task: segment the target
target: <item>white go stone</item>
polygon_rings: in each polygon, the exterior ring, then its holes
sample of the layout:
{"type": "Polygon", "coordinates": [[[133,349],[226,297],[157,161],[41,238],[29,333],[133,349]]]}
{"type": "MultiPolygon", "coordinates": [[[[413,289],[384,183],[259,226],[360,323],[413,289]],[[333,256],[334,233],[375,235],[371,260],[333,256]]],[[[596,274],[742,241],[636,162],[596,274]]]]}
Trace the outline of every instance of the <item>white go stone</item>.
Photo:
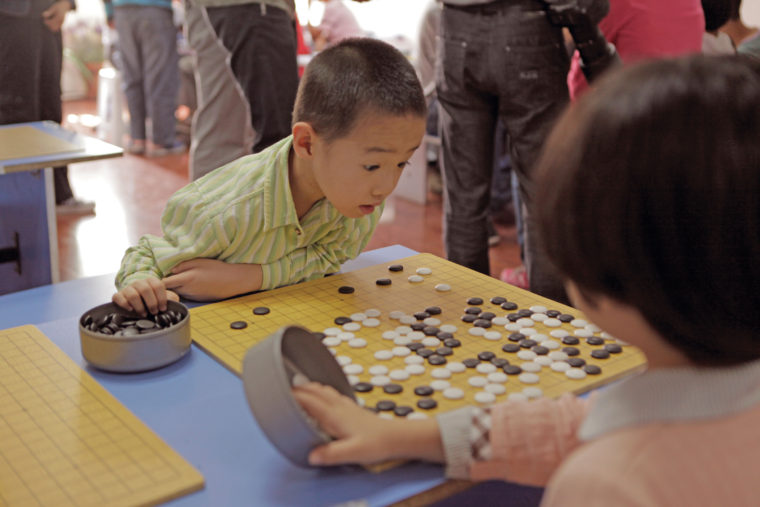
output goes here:
{"type": "Polygon", "coordinates": [[[483,337],[488,340],[493,341],[497,341],[501,339],[502,335],[498,331],[490,330],[484,333],[483,337]]]}
{"type": "Polygon", "coordinates": [[[494,394],[489,392],[481,391],[475,394],[474,397],[475,401],[481,404],[489,404],[494,402],[496,398],[494,394]]]}
{"type": "Polygon", "coordinates": [[[435,290],[441,292],[446,292],[451,290],[451,286],[448,284],[442,283],[440,283],[435,285],[435,290]]]}
{"type": "Polygon", "coordinates": [[[527,387],[523,389],[522,393],[529,399],[535,399],[539,398],[543,396],[543,393],[541,389],[537,387],[527,387]]]}
{"type": "Polygon", "coordinates": [[[560,348],[561,344],[553,340],[548,339],[540,342],[540,346],[541,345],[553,351],[560,348]]]}
{"type": "Polygon", "coordinates": [[[422,331],[409,331],[411,332],[407,333],[407,337],[409,338],[413,341],[419,341],[423,340],[426,336],[422,331]]]}
{"type": "Polygon", "coordinates": [[[492,324],[495,326],[503,326],[508,324],[509,320],[505,317],[494,317],[496,318],[492,319],[492,324]]]}
{"type": "Polygon", "coordinates": [[[458,330],[457,326],[450,324],[445,324],[440,326],[440,330],[444,332],[453,333],[454,333],[458,330]]]}
{"type": "Polygon", "coordinates": [[[565,371],[565,375],[569,378],[573,379],[578,380],[582,379],[586,377],[586,372],[583,370],[579,368],[571,368],[565,371]]]}
{"type": "Polygon", "coordinates": [[[517,324],[524,328],[525,327],[532,327],[535,323],[531,318],[525,317],[526,318],[521,318],[516,321],[516,325],[517,324]]]}
{"type": "Polygon", "coordinates": [[[582,338],[588,338],[592,336],[594,334],[586,329],[577,329],[572,333],[576,336],[582,338]]]}
{"type": "Polygon", "coordinates": [[[462,399],[464,396],[464,392],[462,389],[455,387],[450,387],[443,390],[443,397],[447,399],[454,400],[462,399]]]}
{"type": "Polygon", "coordinates": [[[344,331],[353,332],[360,330],[362,326],[359,323],[355,322],[351,322],[344,324],[342,327],[344,331]]]}
{"type": "Polygon", "coordinates": [[[380,350],[374,353],[374,358],[378,360],[389,360],[393,358],[394,356],[391,350],[380,350]]]}
{"type": "Polygon", "coordinates": [[[386,340],[394,340],[400,336],[401,336],[398,332],[394,331],[386,331],[382,333],[382,338],[386,340]]]}
{"type": "Polygon", "coordinates": [[[538,383],[540,378],[537,374],[528,372],[524,372],[526,373],[521,373],[518,377],[519,381],[526,384],[533,384],[538,383]]]}
{"type": "Polygon", "coordinates": [[[582,328],[586,327],[589,323],[585,320],[581,319],[575,319],[570,322],[570,325],[576,328],[582,328]]]}
{"type": "Polygon", "coordinates": [[[394,320],[398,320],[405,316],[406,314],[405,312],[398,310],[394,310],[389,313],[389,317],[394,320]]]}
{"type": "Polygon", "coordinates": [[[438,347],[441,343],[439,339],[434,337],[426,337],[421,340],[421,343],[426,347],[438,347]]]}
{"type": "Polygon", "coordinates": [[[391,383],[391,379],[387,376],[383,375],[377,375],[372,377],[371,376],[370,383],[375,386],[380,387],[381,387],[391,383]]]}
{"type": "Polygon", "coordinates": [[[468,380],[468,384],[474,387],[482,387],[488,384],[488,380],[486,377],[482,376],[471,376],[468,380]]]}
{"type": "Polygon", "coordinates": [[[367,343],[366,339],[360,338],[354,338],[347,342],[350,348],[361,348],[366,347],[367,343]]]}
{"type": "Polygon", "coordinates": [[[329,347],[333,347],[337,346],[341,344],[341,339],[335,336],[328,336],[324,338],[323,337],[322,344],[329,347]]]}
{"type": "Polygon", "coordinates": [[[401,381],[406,380],[410,377],[410,372],[405,369],[395,369],[390,371],[388,375],[392,380],[401,381]]]}
{"type": "Polygon", "coordinates": [[[360,322],[366,319],[368,317],[363,313],[355,313],[351,315],[350,316],[351,320],[355,322],[360,322]]]}
{"type": "Polygon", "coordinates": [[[342,341],[346,342],[351,340],[355,338],[355,334],[351,332],[342,332],[335,336],[342,341]]]}
{"type": "Polygon", "coordinates": [[[364,369],[360,364],[354,363],[353,364],[349,364],[343,367],[343,370],[345,374],[350,375],[358,375],[362,373],[363,373],[364,369]]]}
{"type": "Polygon", "coordinates": [[[348,356],[342,355],[334,357],[340,366],[345,366],[352,363],[352,359],[348,356]]]}
{"type": "Polygon", "coordinates": [[[527,361],[531,361],[537,357],[537,354],[530,350],[524,349],[517,352],[517,357],[523,360],[527,361]]]}
{"type": "Polygon", "coordinates": [[[336,356],[337,355],[337,351],[333,348],[328,348],[328,349],[333,356],[336,356]]]}
{"type": "Polygon", "coordinates": [[[350,385],[356,385],[360,380],[360,378],[358,376],[354,375],[349,375],[348,374],[347,379],[350,385]]]}
{"type": "Polygon", "coordinates": [[[507,382],[508,378],[506,374],[502,372],[494,372],[489,374],[488,374],[487,378],[490,383],[502,383],[507,382]]]}
{"type": "Polygon", "coordinates": [[[408,277],[408,281],[411,283],[419,283],[423,281],[425,279],[421,276],[417,275],[412,275],[408,277]]]}
{"type": "Polygon", "coordinates": [[[524,327],[519,330],[519,332],[528,337],[532,337],[538,333],[536,329],[527,327],[524,327]]]}
{"type": "Polygon", "coordinates": [[[383,365],[374,365],[370,367],[368,371],[370,375],[376,376],[381,375],[386,375],[389,371],[388,367],[387,367],[383,365]]]}
{"type": "Polygon", "coordinates": [[[330,327],[323,330],[323,333],[328,336],[335,336],[342,332],[342,329],[335,327],[330,327]]]}
{"type": "Polygon", "coordinates": [[[410,325],[416,323],[417,321],[415,317],[408,315],[403,315],[399,320],[399,322],[406,325],[410,325]]]}
{"type": "Polygon", "coordinates": [[[531,362],[526,362],[521,364],[520,366],[523,371],[530,373],[538,373],[542,368],[541,364],[537,363],[533,361],[529,361],[531,362]]]}
{"type": "Polygon", "coordinates": [[[421,267],[416,269],[416,273],[419,275],[429,275],[433,272],[432,271],[430,268],[426,267],[421,267]]]}
{"type": "Polygon", "coordinates": [[[539,305],[534,305],[529,308],[532,312],[545,314],[547,312],[547,308],[545,306],[539,305]]]}
{"type": "Polygon", "coordinates": [[[436,391],[442,391],[450,387],[450,383],[446,380],[437,379],[430,382],[430,387],[432,388],[436,391]]]}
{"type": "Polygon", "coordinates": [[[486,332],[485,328],[479,327],[473,327],[468,330],[469,334],[473,336],[484,336],[486,332]]]}
{"type": "Polygon", "coordinates": [[[431,375],[433,378],[440,379],[446,379],[451,378],[452,374],[452,373],[449,369],[445,368],[435,368],[431,371],[431,375]]]}
{"type": "Polygon", "coordinates": [[[509,323],[504,326],[507,331],[513,332],[517,332],[521,330],[521,326],[515,323],[509,323]]]}
{"type": "Polygon", "coordinates": [[[558,350],[554,350],[554,351],[549,352],[548,357],[554,361],[566,361],[569,357],[565,352],[558,350]]]}
{"type": "Polygon", "coordinates": [[[592,323],[590,323],[584,328],[592,333],[598,333],[602,331],[598,326],[592,323]]]}
{"type": "Polygon", "coordinates": [[[559,327],[563,324],[562,323],[561,321],[555,318],[548,318],[543,321],[543,325],[554,328],[559,327]]]}
{"type": "Polygon", "coordinates": [[[380,321],[376,318],[366,318],[362,323],[363,326],[371,328],[377,327],[380,325],[380,321]]]}
{"type": "Polygon", "coordinates": [[[484,390],[495,395],[500,395],[505,393],[506,392],[506,388],[504,385],[500,384],[490,383],[483,387],[484,390]]]}
{"type": "Polygon", "coordinates": [[[476,370],[480,373],[486,374],[495,372],[497,370],[496,366],[490,363],[481,363],[476,366],[476,370]]]}
{"type": "Polygon", "coordinates": [[[376,309],[369,309],[364,312],[364,313],[367,317],[374,318],[379,317],[382,313],[380,310],[376,309]]]}
{"type": "Polygon", "coordinates": [[[428,326],[437,326],[441,324],[441,323],[440,319],[433,317],[428,317],[423,320],[423,323],[428,326]]]}
{"type": "Polygon", "coordinates": [[[465,365],[463,363],[454,361],[455,362],[449,362],[445,367],[451,371],[453,373],[460,373],[465,371],[466,369],[465,365]]]}
{"type": "Polygon", "coordinates": [[[395,419],[395,417],[389,413],[385,412],[381,412],[377,414],[378,416],[379,417],[384,419],[391,420],[395,419]]]}
{"type": "Polygon", "coordinates": [[[412,331],[412,328],[406,325],[402,325],[395,328],[395,332],[401,335],[405,335],[412,331]]]}
{"type": "Polygon", "coordinates": [[[521,393],[513,392],[508,395],[507,399],[510,401],[526,401],[529,399],[525,395],[521,393]]]}
{"type": "Polygon", "coordinates": [[[567,362],[563,361],[556,361],[551,364],[550,367],[553,371],[560,372],[565,372],[570,369],[570,365],[567,362]]]}
{"type": "Polygon", "coordinates": [[[537,322],[542,322],[548,319],[549,318],[546,314],[542,313],[533,313],[530,318],[534,321],[537,322]]]}
{"type": "Polygon", "coordinates": [[[540,342],[549,338],[547,335],[539,333],[534,333],[536,334],[531,335],[531,339],[536,340],[534,341],[540,342]]]}
{"type": "Polygon", "coordinates": [[[402,346],[397,346],[392,349],[393,355],[399,357],[403,357],[407,356],[411,354],[411,350],[409,348],[402,346]]]}
{"type": "Polygon", "coordinates": [[[405,369],[409,374],[414,375],[420,375],[424,373],[425,371],[425,367],[421,364],[410,364],[405,367],[405,369]]]}
{"type": "Polygon", "coordinates": [[[606,340],[614,340],[615,338],[615,337],[605,331],[603,331],[600,333],[600,337],[606,340]]]}
{"type": "Polygon", "coordinates": [[[554,361],[546,355],[542,355],[535,358],[533,361],[538,364],[542,366],[549,366],[554,361]]]}
{"type": "Polygon", "coordinates": [[[405,363],[410,365],[413,364],[424,364],[425,360],[420,356],[414,355],[410,355],[406,357],[405,356],[404,361],[405,363]]]}
{"type": "Polygon", "coordinates": [[[429,416],[421,412],[410,412],[406,417],[407,419],[414,420],[418,420],[427,419],[430,417],[429,416]]]}
{"type": "Polygon", "coordinates": [[[569,335],[569,332],[563,329],[554,329],[556,330],[552,330],[549,334],[553,337],[559,339],[561,339],[569,335]]]}
{"type": "Polygon", "coordinates": [[[412,343],[412,339],[408,336],[399,336],[393,340],[395,345],[404,346],[409,344],[412,343]]]}

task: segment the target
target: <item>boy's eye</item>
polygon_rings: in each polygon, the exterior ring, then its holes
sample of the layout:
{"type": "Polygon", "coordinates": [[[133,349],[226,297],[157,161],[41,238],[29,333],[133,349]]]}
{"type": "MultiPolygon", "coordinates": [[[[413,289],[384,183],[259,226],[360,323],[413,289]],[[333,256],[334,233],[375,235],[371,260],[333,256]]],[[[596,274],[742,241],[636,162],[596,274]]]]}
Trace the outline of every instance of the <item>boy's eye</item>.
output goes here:
{"type": "Polygon", "coordinates": [[[373,171],[377,169],[379,169],[380,165],[364,165],[363,168],[368,171],[373,171]]]}
{"type": "Polygon", "coordinates": [[[400,169],[402,169],[409,165],[410,163],[409,161],[406,161],[399,163],[397,167],[400,169]]]}

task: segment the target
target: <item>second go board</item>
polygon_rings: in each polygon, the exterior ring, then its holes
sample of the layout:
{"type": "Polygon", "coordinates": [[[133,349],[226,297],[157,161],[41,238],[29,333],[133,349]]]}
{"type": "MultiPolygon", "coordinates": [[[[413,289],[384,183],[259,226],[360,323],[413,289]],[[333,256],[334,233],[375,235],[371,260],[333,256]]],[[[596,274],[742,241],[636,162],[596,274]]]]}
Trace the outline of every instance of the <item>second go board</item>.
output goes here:
{"type": "Polygon", "coordinates": [[[485,405],[516,397],[557,397],[565,393],[581,393],[643,368],[646,360],[636,348],[623,344],[594,326],[579,311],[429,254],[419,254],[389,263],[191,309],[192,337],[196,343],[239,376],[245,351],[283,326],[296,324],[309,329],[331,350],[355,387],[361,404],[395,416],[422,417],[468,404],[485,405]]]}

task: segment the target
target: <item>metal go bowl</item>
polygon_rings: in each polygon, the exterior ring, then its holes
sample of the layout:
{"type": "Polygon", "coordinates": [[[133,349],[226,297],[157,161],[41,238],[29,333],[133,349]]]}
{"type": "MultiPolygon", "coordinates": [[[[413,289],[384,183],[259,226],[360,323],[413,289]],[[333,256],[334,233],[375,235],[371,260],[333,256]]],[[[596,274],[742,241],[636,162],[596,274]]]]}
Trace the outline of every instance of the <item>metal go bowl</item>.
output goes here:
{"type": "Polygon", "coordinates": [[[137,372],[150,370],[165,366],[178,360],[189,352],[191,343],[190,328],[190,315],[186,306],[178,302],[168,301],[168,309],[180,313],[181,318],[178,322],[166,327],[131,336],[118,336],[104,334],[90,329],[86,324],[88,317],[95,321],[113,313],[128,319],[139,320],[143,318],[134,313],[123,309],[112,303],[103,304],[87,311],[79,318],[79,329],[82,355],[93,367],[112,372],[137,372]]]}
{"type": "Polygon", "coordinates": [[[291,326],[283,328],[248,350],[244,359],[242,376],[247,399],[254,417],[271,443],[295,465],[309,467],[308,454],[315,446],[331,441],[330,437],[323,433],[300,406],[292,394],[293,380],[296,376],[331,386],[343,394],[355,400],[353,391],[342,369],[330,352],[313,333],[301,327],[291,326]]]}

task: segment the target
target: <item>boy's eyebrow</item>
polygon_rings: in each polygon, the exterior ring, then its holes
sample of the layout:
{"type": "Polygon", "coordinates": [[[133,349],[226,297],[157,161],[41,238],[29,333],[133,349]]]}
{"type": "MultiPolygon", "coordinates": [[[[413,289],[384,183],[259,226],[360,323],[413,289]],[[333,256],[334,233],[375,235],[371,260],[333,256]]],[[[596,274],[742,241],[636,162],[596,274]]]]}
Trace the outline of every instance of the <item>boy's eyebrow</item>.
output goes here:
{"type": "MultiPolygon", "coordinates": [[[[369,147],[365,149],[365,153],[377,153],[375,152],[384,153],[392,153],[395,151],[390,149],[377,146],[372,146],[374,147],[369,147]]],[[[417,150],[417,149],[420,145],[418,144],[409,150],[409,152],[413,152],[417,150]]]]}

